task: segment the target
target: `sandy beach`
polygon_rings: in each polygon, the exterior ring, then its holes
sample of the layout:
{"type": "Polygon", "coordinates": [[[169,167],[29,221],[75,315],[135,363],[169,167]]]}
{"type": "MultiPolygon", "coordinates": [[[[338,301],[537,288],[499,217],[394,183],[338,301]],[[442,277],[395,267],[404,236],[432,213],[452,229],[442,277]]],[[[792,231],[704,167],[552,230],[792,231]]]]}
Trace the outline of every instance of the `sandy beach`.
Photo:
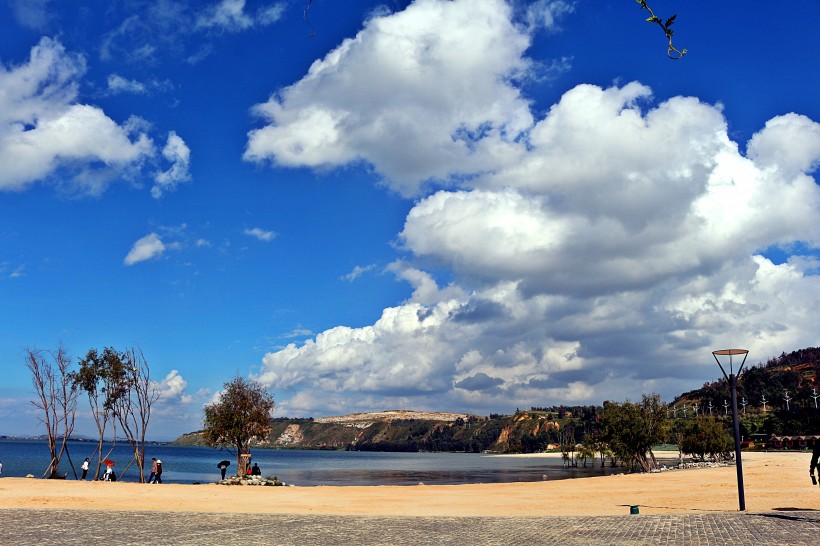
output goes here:
{"type": "MultiPolygon", "coordinates": [[[[557,515],[615,515],[628,513],[630,505],[640,505],[640,514],[691,514],[738,511],[736,468],[728,467],[675,470],[650,474],[626,474],[600,477],[524,483],[437,486],[257,487],[223,486],[211,484],[194,485],[87,482],[17,478],[0,478],[0,508],[52,508],[102,510],[175,511],[245,513],[402,516],[534,516],[557,515]]],[[[743,464],[747,512],[768,512],[786,510],[820,510],[820,488],[812,486],[808,473],[810,453],[775,452],[771,453],[743,453],[743,464]]]]}

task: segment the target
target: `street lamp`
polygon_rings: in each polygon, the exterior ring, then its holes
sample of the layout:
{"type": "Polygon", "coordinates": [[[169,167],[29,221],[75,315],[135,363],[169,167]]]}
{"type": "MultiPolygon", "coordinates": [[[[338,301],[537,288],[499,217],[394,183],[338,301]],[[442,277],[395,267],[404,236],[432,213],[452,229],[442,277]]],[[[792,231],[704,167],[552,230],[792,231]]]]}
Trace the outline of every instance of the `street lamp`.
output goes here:
{"type": "Polygon", "coordinates": [[[745,498],[743,480],[742,465],[740,443],[740,434],[739,421],[737,407],[737,378],[740,374],[748,354],[748,350],[742,349],[726,349],[712,352],[713,356],[718,364],[724,376],[730,385],[733,420],[735,450],[739,505],[739,511],[745,511],[745,498]],[[735,375],[733,368],[733,358],[743,356],[742,361],[735,375]],[[723,357],[729,371],[728,375],[719,357],[723,357]]]}

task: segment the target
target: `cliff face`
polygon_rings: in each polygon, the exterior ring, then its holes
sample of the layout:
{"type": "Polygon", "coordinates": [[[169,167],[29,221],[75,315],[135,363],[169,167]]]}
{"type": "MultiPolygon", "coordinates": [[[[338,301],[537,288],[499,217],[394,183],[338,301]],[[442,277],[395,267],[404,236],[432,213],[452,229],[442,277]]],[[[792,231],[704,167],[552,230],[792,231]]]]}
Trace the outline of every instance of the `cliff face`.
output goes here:
{"type": "MultiPolygon", "coordinates": [[[[484,418],[465,414],[403,411],[387,411],[311,419],[276,419],[271,421],[272,429],[267,439],[255,445],[262,447],[308,449],[340,449],[370,451],[442,451],[475,452],[491,451],[504,452],[536,451],[545,448],[549,440],[548,431],[557,430],[557,423],[547,420],[545,415],[525,412],[510,416],[499,416],[484,418]]],[[[203,445],[201,431],[184,435],[173,443],[179,445],[203,445]]]]}
{"type": "Polygon", "coordinates": [[[494,446],[493,451],[510,452],[528,452],[544,450],[551,441],[556,440],[560,427],[558,423],[548,419],[547,415],[540,412],[519,412],[510,418],[508,423],[502,428],[494,446]]]}

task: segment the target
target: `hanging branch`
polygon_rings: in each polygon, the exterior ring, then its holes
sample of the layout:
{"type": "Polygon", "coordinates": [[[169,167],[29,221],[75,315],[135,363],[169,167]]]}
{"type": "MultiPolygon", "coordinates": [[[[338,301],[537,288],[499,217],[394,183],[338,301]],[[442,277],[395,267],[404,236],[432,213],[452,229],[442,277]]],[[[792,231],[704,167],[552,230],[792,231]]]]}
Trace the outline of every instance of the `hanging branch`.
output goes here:
{"type": "Polygon", "coordinates": [[[316,31],[315,29],[308,19],[308,12],[311,6],[312,0],[308,0],[308,1],[303,13],[303,17],[306,23],[310,28],[311,30],[308,37],[312,38],[316,36],[316,31]]]}
{"type": "Polygon", "coordinates": [[[674,46],[672,37],[674,32],[671,27],[676,18],[676,14],[671,16],[664,22],[661,18],[657,17],[651,8],[647,4],[647,0],[636,0],[636,2],[640,4],[641,9],[645,9],[650,13],[650,17],[646,19],[647,22],[658,24],[664,32],[668,42],[667,56],[671,59],[675,60],[679,60],[687,53],[687,49],[679,50],[674,46]]]}

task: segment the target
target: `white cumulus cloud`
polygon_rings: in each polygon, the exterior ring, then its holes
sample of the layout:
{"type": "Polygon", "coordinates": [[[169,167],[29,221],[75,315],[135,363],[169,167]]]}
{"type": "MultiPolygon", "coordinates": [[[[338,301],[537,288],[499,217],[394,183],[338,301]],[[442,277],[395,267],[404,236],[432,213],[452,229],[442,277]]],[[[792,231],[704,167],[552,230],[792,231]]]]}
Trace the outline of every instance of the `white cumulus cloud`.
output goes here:
{"type": "Polygon", "coordinates": [[[110,74],[107,81],[109,91],[114,94],[124,93],[139,94],[146,94],[148,91],[146,85],[135,80],[129,80],[117,74],[110,74]]]}
{"type": "Polygon", "coordinates": [[[165,147],[163,148],[162,155],[171,165],[166,171],[162,171],[155,175],[155,185],[151,188],[151,193],[154,198],[160,198],[163,193],[174,190],[179,183],[188,181],[192,178],[189,172],[190,160],[190,150],[182,138],[181,138],[172,130],[168,136],[165,147]]]}
{"type": "Polygon", "coordinates": [[[179,402],[185,404],[190,403],[194,398],[190,395],[186,394],[185,390],[187,386],[187,382],[177,370],[172,370],[159,382],[154,383],[157,392],[160,396],[159,400],[163,403],[168,404],[174,402],[179,402]]]}
{"type": "Polygon", "coordinates": [[[162,255],[166,248],[159,236],[155,233],[151,233],[136,241],[127,255],[124,260],[124,264],[130,266],[140,262],[146,261],[162,255]]]}
{"type": "MultiPolygon", "coordinates": [[[[0,66],[0,191],[23,191],[38,182],[52,183],[70,192],[99,195],[115,180],[138,180],[146,166],[153,165],[157,152],[147,132],[148,123],[134,116],[119,124],[98,107],[81,102],[79,96],[80,81],[86,70],[86,64],[81,56],[67,52],[57,40],[43,37],[32,49],[28,61],[18,66],[0,66]]],[[[178,181],[183,173],[187,176],[187,163],[183,163],[181,153],[169,158],[169,143],[162,155],[176,164],[160,177],[178,181]]],[[[112,89],[138,91],[140,84],[116,76],[108,82],[112,89]]],[[[181,146],[173,148],[181,152],[181,146]]]]}
{"type": "Polygon", "coordinates": [[[272,241],[276,237],[276,233],[273,231],[267,230],[257,227],[252,228],[248,228],[243,231],[244,234],[255,238],[261,241],[266,242],[272,241]]]}
{"type": "Polygon", "coordinates": [[[348,40],[311,66],[308,74],[298,82],[274,94],[268,102],[256,106],[255,111],[267,125],[250,132],[245,158],[252,161],[272,160],[281,165],[334,166],[365,160],[385,177],[385,183],[405,195],[416,195],[426,181],[448,179],[485,170],[532,122],[527,101],[511,80],[528,72],[531,63],[522,56],[531,43],[528,35],[510,21],[511,8],[502,0],[458,1],[419,0],[400,13],[372,18],[356,37],[348,40]]]}

